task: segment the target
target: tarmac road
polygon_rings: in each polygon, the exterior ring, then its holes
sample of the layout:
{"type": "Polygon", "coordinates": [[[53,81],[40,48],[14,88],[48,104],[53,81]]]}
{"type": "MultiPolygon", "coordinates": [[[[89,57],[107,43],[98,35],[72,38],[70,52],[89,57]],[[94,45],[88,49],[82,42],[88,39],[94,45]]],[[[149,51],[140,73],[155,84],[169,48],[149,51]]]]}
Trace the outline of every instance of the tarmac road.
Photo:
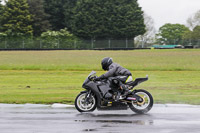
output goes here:
{"type": "Polygon", "coordinates": [[[16,105],[0,104],[0,133],[80,133],[84,132],[107,133],[200,133],[200,106],[184,105],[176,105],[172,104],[160,105],[154,105],[153,109],[147,114],[143,115],[138,115],[134,113],[130,110],[124,111],[95,111],[91,113],[80,113],[76,111],[73,107],[69,107],[66,105],[55,104],[51,106],[49,105],[38,105],[30,104],[20,105],[16,105]]]}

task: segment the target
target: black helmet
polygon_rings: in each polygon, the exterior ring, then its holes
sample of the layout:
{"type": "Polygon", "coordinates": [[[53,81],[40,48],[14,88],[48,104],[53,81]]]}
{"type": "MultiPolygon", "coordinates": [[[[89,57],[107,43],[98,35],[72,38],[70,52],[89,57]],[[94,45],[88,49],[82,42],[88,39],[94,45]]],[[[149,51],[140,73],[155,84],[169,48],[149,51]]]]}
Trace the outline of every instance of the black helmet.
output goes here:
{"type": "Polygon", "coordinates": [[[106,57],[101,61],[102,69],[107,70],[109,69],[109,67],[113,62],[112,58],[108,57],[106,57]]]}

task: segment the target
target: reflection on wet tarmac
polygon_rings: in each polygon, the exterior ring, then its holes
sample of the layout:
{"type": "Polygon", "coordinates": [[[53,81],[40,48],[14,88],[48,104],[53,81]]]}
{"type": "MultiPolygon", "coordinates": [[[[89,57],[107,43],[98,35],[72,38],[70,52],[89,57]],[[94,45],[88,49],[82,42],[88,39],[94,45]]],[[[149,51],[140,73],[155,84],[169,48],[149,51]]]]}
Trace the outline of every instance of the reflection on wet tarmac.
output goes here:
{"type": "Polygon", "coordinates": [[[134,113],[130,110],[122,111],[96,111],[89,113],[80,113],[73,108],[53,108],[49,107],[41,108],[11,107],[0,106],[0,133],[18,133],[80,133],[85,132],[100,133],[129,133],[133,132],[138,133],[156,133],[154,132],[163,133],[199,133],[200,129],[200,112],[199,114],[200,107],[195,107],[169,106],[156,106],[147,114],[143,115],[139,115],[134,113]]]}
{"type": "Polygon", "coordinates": [[[103,114],[98,113],[100,114],[92,113],[80,113],[75,116],[80,117],[80,116],[87,117],[92,117],[99,118],[97,117],[106,118],[119,117],[117,118],[122,117],[133,117],[133,118],[137,116],[138,117],[142,117],[143,116],[148,117],[149,116],[150,117],[152,115],[148,114],[111,114],[113,113],[109,114],[101,113],[103,114]]]}
{"type": "Polygon", "coordinates": [[[144,117],[147,118],[152,116],[148,114],[141,115],[137,114],[103,114],[87,113],[81,113],[76,115],[77,116],[75,117],[80,119],[76,119],[75,122],[80,123],[86,123],[88,124],[93,123],[99,124],[97,123],[105,124],[107,124],[102,127],[108,127],[106,126],[113,127],[109,124],[124,124],[141,125],[153,125],[153,120],[142,119],[140,119],[144,117]]]}
{"type": "Polygon", "coordinates": [[[102,123],[117,124],[126,124],[141,125],[153,125],[153,121],[151,120],[144,120],[146,121],[140,120],[131,120],[133,121],[127,120],[75,120],[75,122],[80,122],[87,123],[85,122],[90,123],[102,123]]]}
{"type": "Polygon", "coordinates": [[[96,129],[85,129],[83,131],[88,132],[95,131],[99,131],[96,129]]]}

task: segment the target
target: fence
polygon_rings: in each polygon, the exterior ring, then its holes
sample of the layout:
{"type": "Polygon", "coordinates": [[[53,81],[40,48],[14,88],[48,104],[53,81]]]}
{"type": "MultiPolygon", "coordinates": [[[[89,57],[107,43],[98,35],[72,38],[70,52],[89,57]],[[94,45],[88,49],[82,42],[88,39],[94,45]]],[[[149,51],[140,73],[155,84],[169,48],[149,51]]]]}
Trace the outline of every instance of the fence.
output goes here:
{"type": "Polygon", "coordinates": [[[134,48],[134,41],[125,39],[126,40],[110,40],[112,39],[104,40],[56,40],[50,41],[39,39],[0,39],[0,49],[86,49],[105,48],[134,48]]]}
{"type": "Polygon", "coordinates": [[[189,46],[198,47],[199,49],[200,45],[200,39],[181,39],[183,40],[171,39],[173,40],[169,40],[165,42],[163,42],[163,44],[170,45],[176,45],[189,46]]]}
{"type": "MultiPolygon", "coordinates": [[[[154,44],[138,41],[140,42],[134,42],[134,40],[123,39],[119,40],[108,39],[106,40],[62,40],[57,40],[49,41],[41,39],[0,39],[0,49],[103,49],[122,48],[126,49],[133,48],[145,48],[150,47],[154,44]]],[[[195,47],[199,48],[200,46],[200,40],[185,40],[181,45],[185,46],[189,45],[193,45],[195,47]]]]}

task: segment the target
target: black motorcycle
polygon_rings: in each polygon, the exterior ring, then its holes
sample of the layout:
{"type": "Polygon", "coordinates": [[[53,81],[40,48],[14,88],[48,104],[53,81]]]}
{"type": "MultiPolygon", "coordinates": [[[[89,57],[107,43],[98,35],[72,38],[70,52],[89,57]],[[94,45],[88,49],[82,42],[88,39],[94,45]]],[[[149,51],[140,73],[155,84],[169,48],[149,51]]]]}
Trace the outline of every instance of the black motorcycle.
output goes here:
{"type": "Polygon", "coordinates": [[[83,84],[82,87],[86,89],[86,91],[83,91],[76,97],[75,104],[76,109],[80,112],[91,112],[95,110],[96,108],[99,110],[127,110],[130,106],[130,109],[136,113],[141,114],[147,113],[152,107],[153,105],[153,98],[151,94],[148,91],[140,89],[138,90],[133,90],[134,87],[143,82],[148,80],[148,76],[145,78],[138,78],[134,81],[129,82],[125,84],[132,92],[126,96],[121,95],[121,96],[117,98],[121,93],[119,87],[114,85],[113,80],[112,78],[99,81],[95,81],[96,77],[97,79],[96,72],[92,71],[86,79],[83,84]]]}

